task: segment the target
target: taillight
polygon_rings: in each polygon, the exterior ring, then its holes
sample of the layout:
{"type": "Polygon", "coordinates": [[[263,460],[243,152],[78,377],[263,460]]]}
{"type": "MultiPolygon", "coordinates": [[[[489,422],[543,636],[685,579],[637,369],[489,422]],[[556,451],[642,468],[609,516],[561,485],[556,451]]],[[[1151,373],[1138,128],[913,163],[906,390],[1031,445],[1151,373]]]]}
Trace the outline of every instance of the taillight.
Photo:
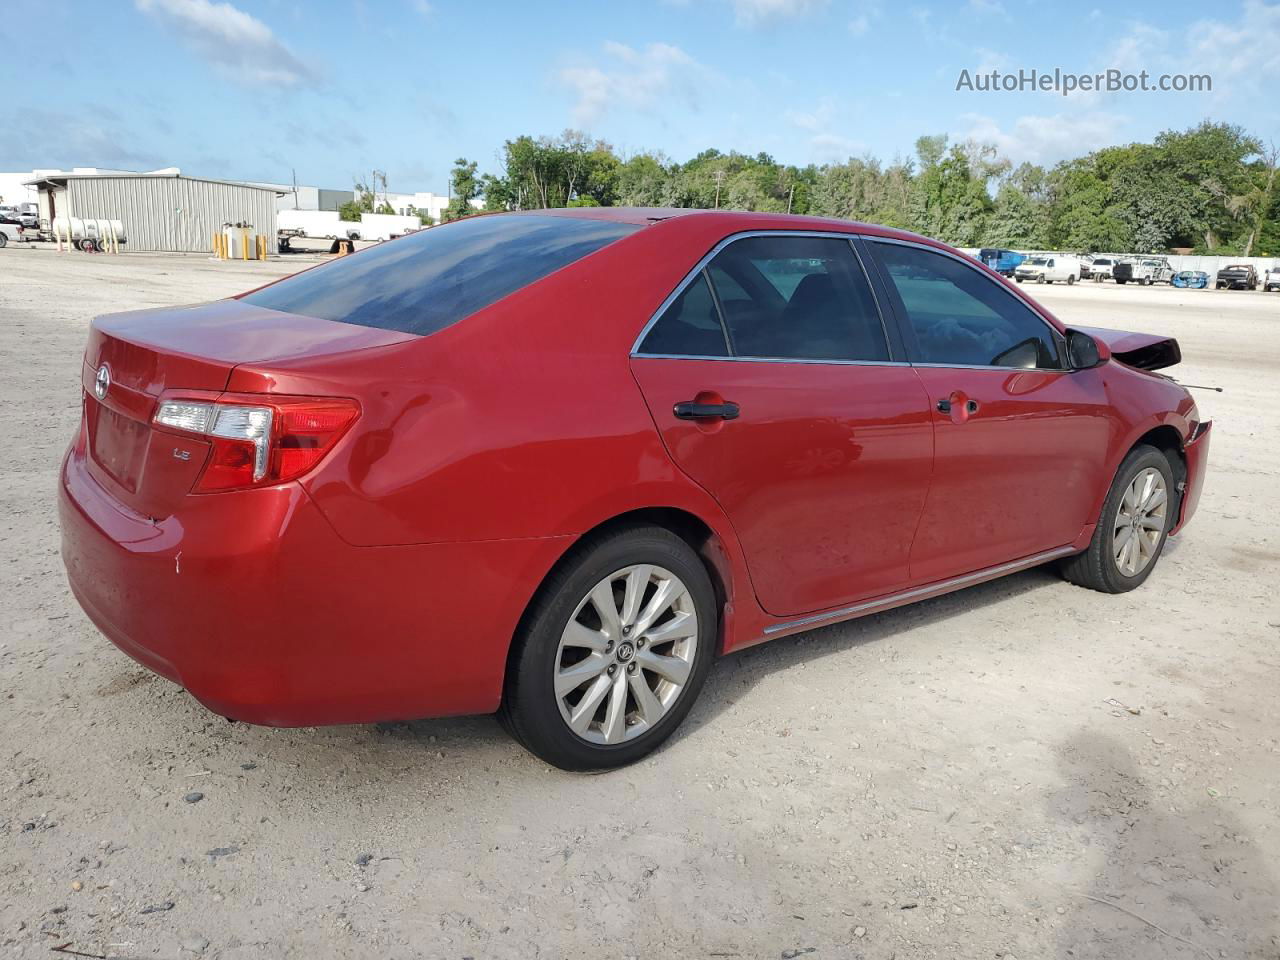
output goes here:
{"type": "Polygon", "coordinates": [[[256,397],[245,395],[228,396],[211,402],[179,399],[162,401],[153,419],[155,426],[206,437],[213,449],[194,488],[196,494],[278,483],[294,479],[311,469],[324,457],[359,415],[358,404],[346,398],[256,397]]]}

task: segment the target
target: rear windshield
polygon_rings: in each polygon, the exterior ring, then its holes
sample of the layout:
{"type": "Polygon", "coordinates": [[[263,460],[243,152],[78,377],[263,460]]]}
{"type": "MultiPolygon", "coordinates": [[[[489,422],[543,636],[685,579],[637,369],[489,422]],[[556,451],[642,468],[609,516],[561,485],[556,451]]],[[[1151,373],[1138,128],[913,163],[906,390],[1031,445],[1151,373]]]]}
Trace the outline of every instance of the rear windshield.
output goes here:
{"type": "Polygon", "coordinates": [[[283,280],[243,297],[243,302],[289,313],[421,335],[439,330],[639,229],[639,225],[559,216],[492,216],[475,217],[435,227],[368,249],[283,280]]]}

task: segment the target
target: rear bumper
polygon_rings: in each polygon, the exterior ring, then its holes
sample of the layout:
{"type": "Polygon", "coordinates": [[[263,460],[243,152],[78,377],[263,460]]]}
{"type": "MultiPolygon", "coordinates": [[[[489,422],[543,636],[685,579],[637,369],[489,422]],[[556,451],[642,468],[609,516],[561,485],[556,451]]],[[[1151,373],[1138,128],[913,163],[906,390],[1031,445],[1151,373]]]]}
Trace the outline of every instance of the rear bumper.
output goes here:
{"type": "Polygon", "coordinates": [[[1207,463],[1212,421],[1206,421],[1199,424],[1184,447],[1187,474],[1181,500],[1178,522],[1170,534],[1176,534],[1188,523],[1196,511],[1202,491],[1207,463]]]}
{"type": "Polygon", "coordinates": [[[188,498],[179,514],[155,523],[116,502],[86,470],[83,455],[73,447],[63,465],[59,487],[62,553],[72,591],[92,621],[118,647],[149,669],[183,686],[208,708],[232,719],[277,726],[385,721],[492,711],[499,704],[509,643],[530,595],[571,538],[559,538],[356,548],[339,539],[304,491],[297,484],[188,498]]]}

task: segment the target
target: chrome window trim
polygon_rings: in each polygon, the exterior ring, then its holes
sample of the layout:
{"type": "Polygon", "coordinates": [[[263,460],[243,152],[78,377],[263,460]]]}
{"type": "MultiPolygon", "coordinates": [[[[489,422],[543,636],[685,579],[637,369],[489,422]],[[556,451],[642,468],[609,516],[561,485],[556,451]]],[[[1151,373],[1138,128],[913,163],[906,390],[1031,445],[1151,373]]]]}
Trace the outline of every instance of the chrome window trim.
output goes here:
{"type": "MultiPolygon", "coordinates": [[[[761,237],[796,237],[836,239],[845,241],[866,282],[877,311],[886,351],[892,359],[893,352],[892,341],[886,328],[887,318],[867,268],[854,244],[855,238],[866,235],[851,232],[806,230],[754,230],[733,234],[724,238],[699,260],[655,311],[646,323],[633,343],[629,356],[666,359],[706,359],[760,362],[886,366],[910,366],[909,362],[893,360],[846,360],[798,358],[766,358],[743,356],[719,357],[698,357],[686,355],[654,354],[640,352],[640,346],[652,328],[673,303],[722,250],[739,240],[761,237]]],[[[719,296],[709,275],[708,280],[719,310],[719,296]]],[[[731,335],[725,326],[726,338],[731,335]]]]}
{"type": "MultiPolygon", "coordinates": [[[[1037,307],[1012,291],[1005,289],[982,271],[982,265],[967,256],[919,242],[890,237],[867,235],[864,240],[873,243],[884,243],[916,248],[952,259],[972,270],[988,282],[1026,308],[1043,324],[1049,329],[1051,340],[1057,345],[1061,366],[1052,368],[1026,368],[954,363],[914,363],[913,366],[933,368],[974,369],[1014,371],[1071,372],[1071,368],[1061,364],[1065,359],[1065,336],[1040,311],[1037,307]]],[[[909,317],[903,317],[904,322],[910,323],[909,317]]],[[[893,282],[891,276],[887,282],[893,282]]]]}
{"type": "MultiPolygon", "coordinates": [[[[693,360],[704,361],[762,363],[777,363],[817,365],[866,366],[885,366],[908,367],[913,366],[910,362],[904,361],[809,359],[738,356],[712,356],[677,354],[632,353],[631,358],[642,359],[693,360]]],[[[997,369],[1007,370],[1016,368],[1002,368],[997,369]]]]}

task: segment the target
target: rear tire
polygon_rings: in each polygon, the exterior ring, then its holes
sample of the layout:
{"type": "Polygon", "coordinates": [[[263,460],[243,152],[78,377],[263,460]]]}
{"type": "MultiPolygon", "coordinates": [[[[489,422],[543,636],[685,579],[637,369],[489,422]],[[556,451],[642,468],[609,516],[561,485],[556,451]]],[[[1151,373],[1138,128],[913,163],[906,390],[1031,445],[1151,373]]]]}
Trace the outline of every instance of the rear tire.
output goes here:
{"type": "Polygon", "coordinates": [[[1075,274],[1070,274],[1067,279],[1067,283],[1069,286],[1074,284],[1076,280],[1075,274]]]}
{"type": "Polygon", "coordinates": [[[640,526],[621,529],[581,544],[572,557],[549,576],[525,617],[510,656],[499,719],[516,740],[545,761],[568,771],[602,770],[630,764],[650,753],[671,735],[690,710],[709,671],[718,634],[718,607],[709,575],[701,559],[685,541],[663,527],[640,526]]]}
{"type": "Polygon", "coordinates": [[[1120,466],[1104,504],[1090,544],[1085,551],[1063,561],[1060,568],[1065,579],[1077,585],[1108,593],[1123,593],[1140,586],[1155,568],[1178,512],[1180,501],[1175,491],[1173,471],[1168,458],[1157,448],[1143,444],[1130,451],[1120,466]]]}
{"type": "Polygon", "coordinates": [[[0,230],[0,248],[7,246],[8,240],[7,234],[0,230]]]}

